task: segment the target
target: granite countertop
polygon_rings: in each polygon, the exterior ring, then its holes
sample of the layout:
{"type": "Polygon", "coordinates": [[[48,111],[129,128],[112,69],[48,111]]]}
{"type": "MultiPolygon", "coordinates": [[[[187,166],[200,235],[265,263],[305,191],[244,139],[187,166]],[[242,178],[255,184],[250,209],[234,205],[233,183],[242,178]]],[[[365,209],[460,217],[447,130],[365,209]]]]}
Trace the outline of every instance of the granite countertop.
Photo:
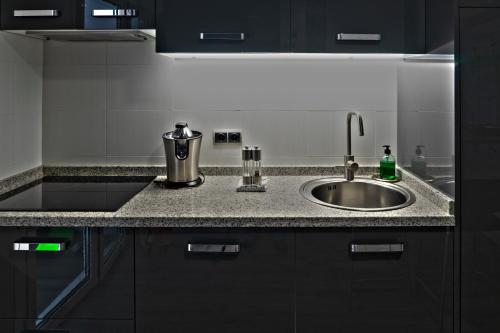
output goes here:
{"type": "Polygon", "coordinates": [[[239,180],[239,176],[221,176],[213,175],[207,177],[205,184],[197,188],[174,190],[164,189],[152,183],[115,213],[63,212],[0,212],[0,226],[81,226],[104,227],[381,227],[454,226],[454,217],[451,213],[449,203],[429,188],[423,187],[410,176],[398,184],[411,190],[416,195],[416,201],[413,205],[399,210],[380,212],[356,212],[325,207],[308,201],[299,194],[299,187],[307,181],[325,177],[320,175],[305,175],[269,176],[269,190],[264,193],[237,193],[236,188],[239,180]]]}

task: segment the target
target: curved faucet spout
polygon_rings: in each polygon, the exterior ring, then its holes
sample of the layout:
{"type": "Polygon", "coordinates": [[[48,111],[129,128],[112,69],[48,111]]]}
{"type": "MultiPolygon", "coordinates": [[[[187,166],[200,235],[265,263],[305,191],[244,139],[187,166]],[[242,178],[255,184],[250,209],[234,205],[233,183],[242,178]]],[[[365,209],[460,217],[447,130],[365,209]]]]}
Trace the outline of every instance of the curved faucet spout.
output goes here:
{"type": "Polygon", "coordinates": [[[358,121],[359,134],[360,136],[364,136],[364,125],[362,116],[359,113],[355,112],[349,112],[347,116],[347,155],[350,156],[352,155],[352,147],[351,140],[352,142],[351,127],[351,121],[353,116],[357,117],[358,121]]]}
{"type": "Polygon", "coordinates": [[[358,121],[359,136],[364,136],[364,128],[363,119],[361,115],[356,112],[349,112],[347,116],[347,154],[344,158],[344,162],[345,170],[344,172],[346,180],[350,181],[354,180],[354,174],[358,169],[359,165],[355,161],[353,154],[352,156],[351,133],[351,121],[353,116],[357,117],[358,121]]]}

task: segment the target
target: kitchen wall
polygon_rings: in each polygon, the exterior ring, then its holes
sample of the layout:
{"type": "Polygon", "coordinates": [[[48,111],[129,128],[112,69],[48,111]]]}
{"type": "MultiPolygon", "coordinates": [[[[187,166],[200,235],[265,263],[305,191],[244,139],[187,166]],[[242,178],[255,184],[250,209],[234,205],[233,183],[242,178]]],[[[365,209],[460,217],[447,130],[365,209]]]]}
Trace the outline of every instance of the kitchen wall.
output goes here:
{"type": "Polygon", "coordinates": [[[201,165],[240,165],[240,147],[212,145],[213,129],[242,129],[244,144],[260,145],[263,149],[265,165],[342,165],[346,147],[346,113],[354,109],[365,116],[365,137],[361,138],[353,131],[353,150],[361,164],[377,164],[382,151],[381,144],[397,145],[397,78],[398,66],[402,63],[401,56],[350,55],[226,55],[194,57],[190,55],[167,56],[154,53],[154,43],[75,43],[50,41],[45,43],[44,64],[43,122],[43,160],[46,165],[160,165],[164,163],[161,133],[171,129],[176,121],[187,121],[193,129],[200,130],[205,134],[201,159],[201,165]]]}
{"type": "Polygon", "coordinates": [[[38,40],[16,36],[5,32],[0,32],[0,180],[41,165],[42,161],[42,88],[43,80],[42,76],[43,62],[43,42],[38,40]]]}
{"type": "MultiPolygon", "coordinates": [[[[446,62],[404,62],[398,68],[398,145],[399,149],[398,164],[417,174],[422,178],[432,183],[441,178],[447,178],[454,177],[454,159],[455,149],[454,126],[455,122],[454,95],[454,64],[452,59],[446,62]],[[416,145],[423,145],[422,152],[428,167],[425,171],[415,165],[416,145]]],[[[454,184],[445,183],[448,189],[451,185],[450,194],[454,194],[454,184]]]]}

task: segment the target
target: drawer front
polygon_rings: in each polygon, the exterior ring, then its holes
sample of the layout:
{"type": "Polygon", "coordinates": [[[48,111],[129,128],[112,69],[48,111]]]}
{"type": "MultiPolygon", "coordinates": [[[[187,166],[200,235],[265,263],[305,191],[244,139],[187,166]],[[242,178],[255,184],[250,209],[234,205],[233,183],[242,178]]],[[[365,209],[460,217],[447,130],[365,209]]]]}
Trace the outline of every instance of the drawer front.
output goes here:
{"type": "Polygon", "coordinates": [[[163,52],[285,52],[290,50],[290,2],[286,0],[222,0],[218,1],[188,0],[180,1],[166,0],[157,2],[157,51],[163,52]]]}
{"type": "Polygon", "coordinates": [[[141,229],[136,238],[136,262],[137,332],[143,333],[182,332],[284,332],[292,332],[294,327],[294,240],[293,233],[282,231],[233,231],[203,232],[162,229],[141,229]]]}
{"type": "Polygon", "coordinates": [[[451,309],[452,293],[452,238],[447,230],[425,231],[397,231],[371,230],[369,231],[354,231],[349,249],[349,255],[352,263],[351,284],[352,301],[351,306],[350,331],[354,332],[395,330],[413,333],[424,332],[451,332],[452,324],[451,309]]]}
{"type": "Polygon", "coordinates": [[[43,29],[77,29],[83,27],[81,20],[83,17],[83,7],[81,1],[77,0],[3,0],[1,3],[1,23],[2,29],[8,30],[43,29]]]}
{"type": "Polygon", "coordinates": [[[0,265],[7,274],[3,274],[1,287],[6,295],[0,306],[0,318],[38,318],[41,322],[56,318],[107,319],[133,319],[134,304],[133,297],[133,246],[132,235],[124,229],[116,228],[103,229],[81,228],[5,228],[0,235],[0,265]]]}
{"type": "Polygon", "coordinates": [[[0,331],[3,333],[134,333],[134,321],[124,321],[72,320],[51,320],[41,325],[35,320],[0,320],[0,331]]]}

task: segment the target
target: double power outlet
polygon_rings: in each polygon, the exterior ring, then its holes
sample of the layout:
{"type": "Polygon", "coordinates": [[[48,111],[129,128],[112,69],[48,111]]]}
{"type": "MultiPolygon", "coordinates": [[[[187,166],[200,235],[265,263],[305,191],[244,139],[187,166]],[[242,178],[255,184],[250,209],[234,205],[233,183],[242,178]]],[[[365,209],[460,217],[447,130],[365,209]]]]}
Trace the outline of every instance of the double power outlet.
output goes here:
{"type": "Polygon", "coordinates": [[[228,129],[222,129],[220,130],[214,130],[213,140],[214,144],[218,145],[223,144],[241,144],[242,142],[242,131],[240,130],[228,129]]]}

